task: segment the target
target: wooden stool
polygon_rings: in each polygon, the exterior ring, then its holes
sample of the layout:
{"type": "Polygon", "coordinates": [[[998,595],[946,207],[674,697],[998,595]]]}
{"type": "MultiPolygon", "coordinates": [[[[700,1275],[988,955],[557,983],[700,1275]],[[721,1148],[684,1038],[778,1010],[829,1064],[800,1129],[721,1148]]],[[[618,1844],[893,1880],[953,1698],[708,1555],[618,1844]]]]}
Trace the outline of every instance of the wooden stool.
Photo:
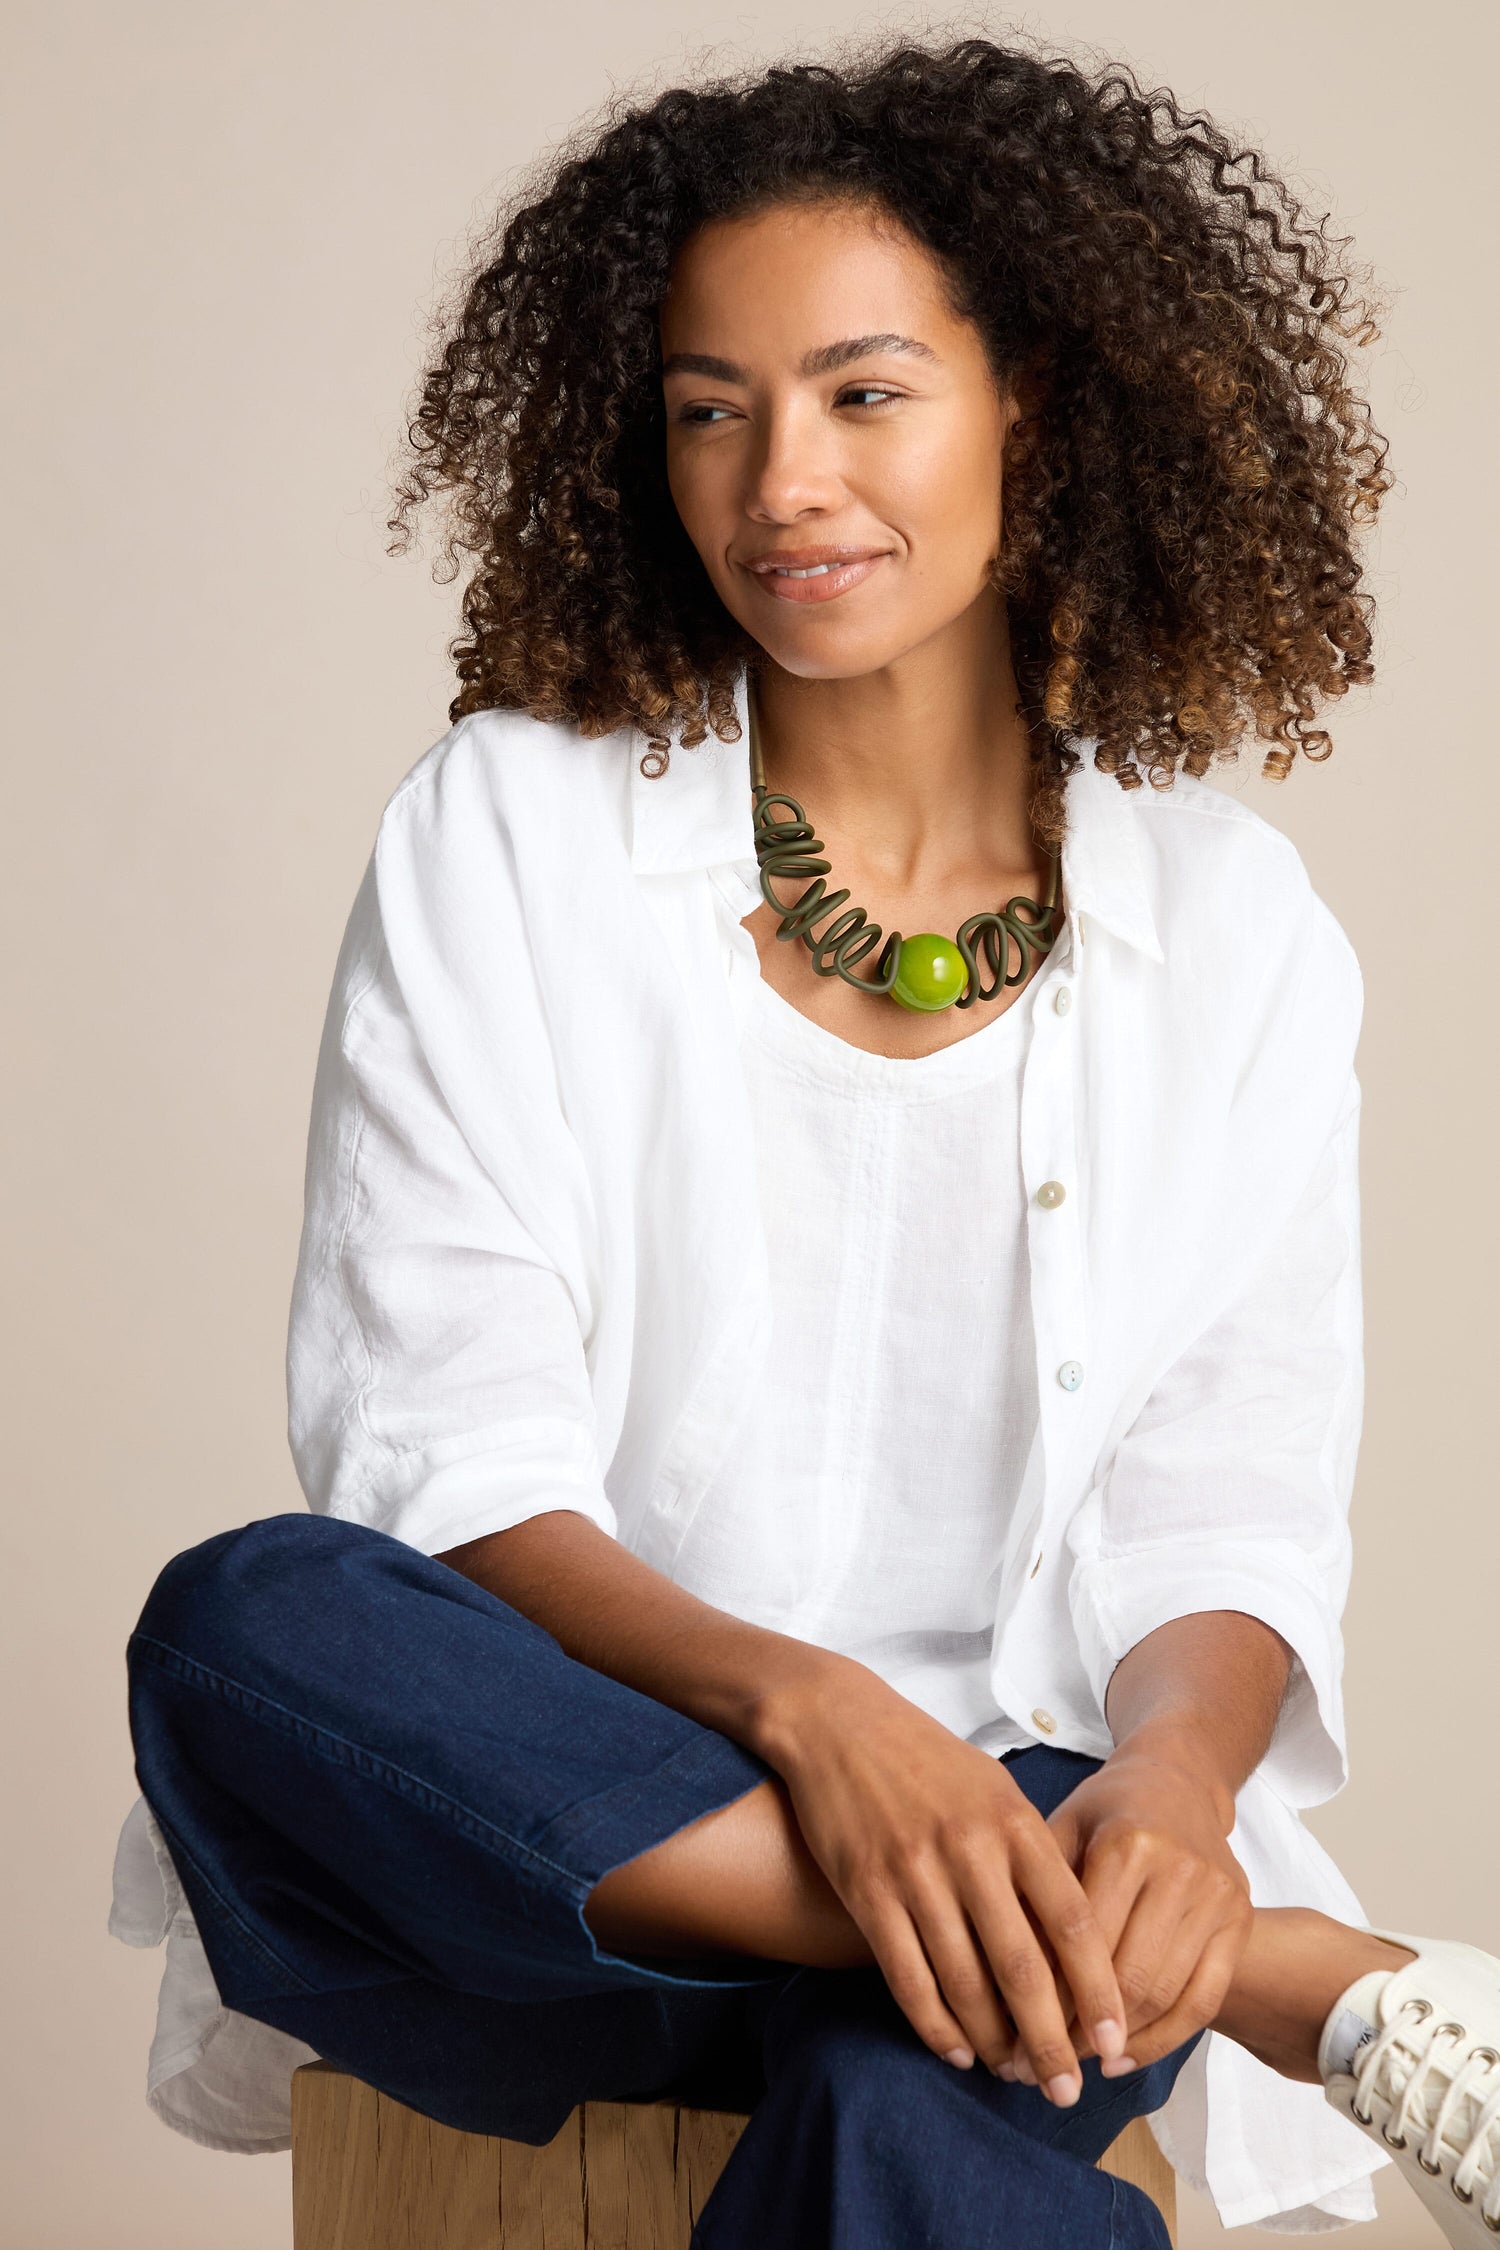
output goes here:
{"type": "MultiPolygon", "coordinates": [[[[743,2115],[683,2108],[672,2101],[582,2104],[545,2147],[448,2129],[321,2061],[298,2069],[292,2079],[294,2250],[686,2250],[698,2215],[747,2121],[743,2115]]],[[[1144,2119],[1130,2123],[1101,2161],[1102,2168],[1143,2188],[1159,2206],[1175,2245],[1175,2180],[1144,2119]]]]}

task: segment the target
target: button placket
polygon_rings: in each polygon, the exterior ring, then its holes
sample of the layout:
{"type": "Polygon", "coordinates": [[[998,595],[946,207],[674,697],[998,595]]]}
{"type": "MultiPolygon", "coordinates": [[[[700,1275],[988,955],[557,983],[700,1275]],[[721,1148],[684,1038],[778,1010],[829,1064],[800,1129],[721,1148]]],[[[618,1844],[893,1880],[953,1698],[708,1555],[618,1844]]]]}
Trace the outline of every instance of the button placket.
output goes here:
{"type": "Polygon", "coordinates": [[[1054,990],[1051,1007],[1037,1012],[1022,1090],[1021,1136],[1023,1176],[1029,1184],[1027,1225],[1044,1481],[1033,1549],[1019,1592],[1034,1601],[1040,1598],[1042,1560],[1077,1470],[1078,1449],[1085,1433],[1081,1405],[1073,1396],[1082,1389],[1087,1343],[1082,1211],[1075,1172],[1077,1076],[1080,1067],[1079,1030],[1071,1018],[1081,1010],[1080,984],[1083,966],[1076,949],[1080,933],[1075,930],[1075,952],[1054,990]]]}

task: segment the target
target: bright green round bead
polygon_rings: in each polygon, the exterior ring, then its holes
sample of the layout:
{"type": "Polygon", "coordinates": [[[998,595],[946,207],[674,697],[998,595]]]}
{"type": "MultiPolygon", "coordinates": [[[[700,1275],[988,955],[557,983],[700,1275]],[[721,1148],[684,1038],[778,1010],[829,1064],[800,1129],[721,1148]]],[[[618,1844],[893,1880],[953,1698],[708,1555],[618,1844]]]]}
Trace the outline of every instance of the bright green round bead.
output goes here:
{"type": "Polygon", "coordinates": [[[968,973],[962,955],[953,940],[928,932],[904,939],[899,948],[895,978],[891,996],[908,1009],[924,1012],[938,1012],[957,1002],[965,990],[968,973]]]}

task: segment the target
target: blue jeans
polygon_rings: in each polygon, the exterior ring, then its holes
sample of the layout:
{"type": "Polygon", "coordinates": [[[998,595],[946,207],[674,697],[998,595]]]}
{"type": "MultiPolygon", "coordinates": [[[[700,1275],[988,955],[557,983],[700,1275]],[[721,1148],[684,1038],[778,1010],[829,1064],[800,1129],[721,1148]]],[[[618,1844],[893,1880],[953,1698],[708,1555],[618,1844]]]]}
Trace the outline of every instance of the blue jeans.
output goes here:
{"type": "MultiPolygon", "coordinates": [[[[1034,2089],[944,2064],[917,2038],[875,1967],[827,1970],[732,1955],[667,1960],[609,1953],[592,1936],[582,1908],[602,1875],[763,1781],[772,1769],[728,1738],[570,1658],[544,1629],[448,1567],[376,1530],[299,1512],[213,1536],[170,1561],[155,1583],[128,1646],[130,1714],[139,1783],[168,1843],[225,2005],[300,2037],[324,2058],[443,2124],[543,2144],[581,2101],[669,2096],[751,2117],[694,2230],[693,2250],[1166,2250],[1167,2233],[1149,2197],[1093,2167],[1127,2121],[1162,2105],[1193,2041],[1151,2067],[1112,2081],[1086,2061],[1080,2102],[1059,2110],[1034,2089]]],[[[1009,1756],[1008,1768],[1039,1810],[1050,1812],[1098,1761],[1040,1745],[1009,1756]]]]}

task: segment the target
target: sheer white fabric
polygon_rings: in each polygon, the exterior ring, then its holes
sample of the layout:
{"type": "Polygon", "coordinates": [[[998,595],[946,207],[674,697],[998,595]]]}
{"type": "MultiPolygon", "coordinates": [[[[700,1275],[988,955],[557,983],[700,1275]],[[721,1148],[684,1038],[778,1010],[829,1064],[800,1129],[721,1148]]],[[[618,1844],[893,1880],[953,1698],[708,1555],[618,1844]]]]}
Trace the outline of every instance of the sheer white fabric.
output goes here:
{"type": "Polygon", "coordinates": [[[732,985],[757,1155],[756,1186],[768,1252],[773,1324],[755,1406],[696,1510],[673,1562],[672,1577],[720,1609],[858,1659],[953,1731],[996,1755],[1031,1738],[996,1707],[990,1675],[996,1600],[1006,1541],[1037,1419],[1018,1126],[1019,1092],[1037,980],[974,1033],[926,1058],[900,1059],[864,1052],[808,1020],[739,957],[732,985]]]}

